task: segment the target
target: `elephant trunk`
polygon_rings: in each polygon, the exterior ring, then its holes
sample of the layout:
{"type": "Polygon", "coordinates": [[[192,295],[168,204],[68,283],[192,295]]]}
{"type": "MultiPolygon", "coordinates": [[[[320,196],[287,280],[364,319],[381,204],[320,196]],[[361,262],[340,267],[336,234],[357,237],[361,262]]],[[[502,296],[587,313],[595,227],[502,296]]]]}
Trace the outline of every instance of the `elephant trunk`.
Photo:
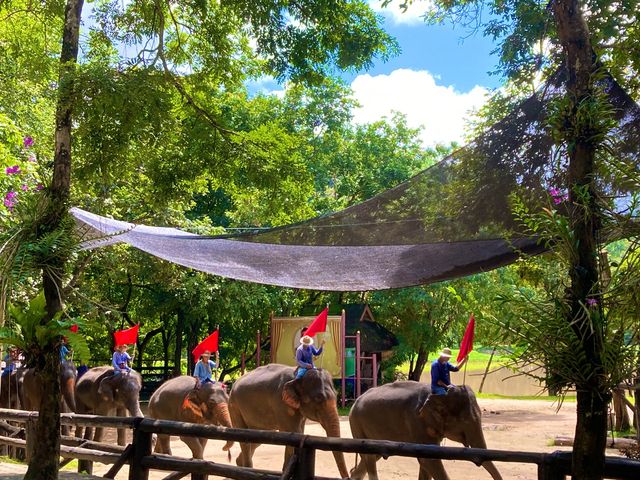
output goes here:
{"type": "MultiPolygon", "coordinates": [[[[335,400],[328,400],[325,404],[319,416],[320,423],[325,430],[328,437],[340,437],[340,422],[336,405],[335,400]]],[[[333,452],[334,457],[340,474],[341,478],[349,478],[349,473],[346,464],[343,452],[333,452]]]]}
{"type": "Polygon", "coordinates": [[[140,408],[139,401],[138,397],[136,396],[135,398],[128,400],[126,404],[126,408],[129,412],[132,417],[144,417],[144,416],[140,408]]]}
{"type": "MultiPolygon", "coordinates": [[[[472,434],[467,436],[467,442],[470,447],[475,448],[481,448],[485,449],[487,448],[483,433],[481,427],[476,431],[472,434]]],[[[483,468],[485,468],[494,480],[503,480],[502,477],[494,463],[490,461],[486,461],[481,464],[483,468]]]]}
{"type": "MultiPolygon", "coordinates": [[[[215,421],[218,425],[230,428],[232,428],[232,425],[229,413],[228,406],[227,402],[221,402],[217,403],[214,409],[214,415],[215,421]]],[[[234,444],[235,443],[230,440],[226,442],[223,448],[224,451],[229,451],[234,444]]]]}

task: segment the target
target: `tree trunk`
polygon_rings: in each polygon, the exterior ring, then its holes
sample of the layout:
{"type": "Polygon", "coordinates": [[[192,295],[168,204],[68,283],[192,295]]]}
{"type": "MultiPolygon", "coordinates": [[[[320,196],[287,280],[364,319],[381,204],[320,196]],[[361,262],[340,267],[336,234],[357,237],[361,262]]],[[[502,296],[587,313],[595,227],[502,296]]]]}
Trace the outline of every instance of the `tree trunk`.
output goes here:
{"type": "MultiPolygon", "coordinates": [[[[83,0],[66,0],[65,15],[60,62],[58,101],[56,111],[55,147],[52,182],[48,192],[49,198],[48,209],[39,227],[41,234],[54,231],[61,227],[67,213],[71,179],[71,135],[74,100],[75,70],[79,44],[79,30],[83,0]]],[[[58,478],[60,439],[60,373],[59,340],[53,340],[43,347],[35,362],[35,367],[47,386],[47,395],[42,396],[40,411],[36,428],[38,441],[33,445],[33,452],[25,478],[27,480],[53,480],[58,478]]],[[[58,256],[47,269],[43,271],[43,287],[46,300],[47,315],[43,322],[47,322],[63,309],[62,289],[62,282],[67,258],[58,256]]]]}
{"type": "Polygon", "coordinates": [[[177,313],[176,336],[176,341],[174,355],[174,374],[177,376],[182,374],[181,367],[182,348],[183,340],[183,334],[185,322],[185,316],[182,310],[178,310],[177,313]]]}
{"type": "Polygon", "coordinates": [[[410,372],[409,376],[409,380],[420,381],[421,376],[428,359],[428,352],[421,346],[419,349],[413,368],[410,372]]]}
{"type": "Polygon", "coordinates": [[[571,102],[571,110],[566,121],[573,126],[571,136],[565,138],[569,159],[568,180],[570,208],[570,219],[576,253],[569,272],[571,281],[569,294],[570,310],[565,315],[580,340],[588,364],[581,367],[590,371],[590,380],[583,385],[577,385],[577,420],[572,463],[572,478],[585,480],[602,478],[605,452],[607,428],[607,407],[611,396],[602,379],[606,377],[601,360],[603,350],[601,340],[603,331],[602,320],[602,304],[598,305],[589,312],[585,312],[584,306],[588,297],[598,292],[598,271],[597,267],[598,247],[596,239],[597,215],[594,186],[594,161],[597,147],[588,136],[582,134],[579,122],[584,121],[578,115],[579,106],[594,97],[591,78],[594,67],[594,56],[587,26],[578,0],[557,0],[552,3],[559,38],[564,50],[568,77],[567,82],[567,95],[571,102]],[[584,187],[590,195],[583,208],[576,204],[577,190],[584,187]]]}
{"type": "Polygon", "coordinates": [[[616,388],[613,393],[613,401],[615,416],[615,431],[625,431],[629,430],[631,426],[630,419],[624,399],[625,391],[621,388],[616,388]]]}

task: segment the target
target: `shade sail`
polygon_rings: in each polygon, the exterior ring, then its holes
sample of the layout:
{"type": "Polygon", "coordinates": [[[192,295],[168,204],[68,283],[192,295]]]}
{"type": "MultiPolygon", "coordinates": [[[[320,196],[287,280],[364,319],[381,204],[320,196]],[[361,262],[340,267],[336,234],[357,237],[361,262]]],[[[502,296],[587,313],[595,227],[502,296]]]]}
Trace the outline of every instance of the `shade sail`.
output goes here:
{"type": "MultiPolygon", "coordinates": [[[[424,284],[490,270],[514,261],[521,253],[536,254],[544,250],[535,239],[525,235],[512,213],[511,199],[515,195],[530,209],[553,205],[564,209],[562,185],[566,185],[566,152],[555,145],[547,128],[547,120],[553,100],[564,92],[562,74],[557,74],[538,92],[517,105],[510,113],[469,144],[407,181],[362,203],[335,213],[290,226],[223,237],[203,237],[168,228],[137,225],[103,217],[78,209],[71,210],[89,238],[84,248],[93,248],[122,241],[160,258],[201,271],[241,280],[282,286],[335,291],[376,290],[424,284]]],[[[617,124],[610,133],[611,142],[609,153],[618,163],[637,169],[640,146],[640,108],[610,76],[600,82],[615,111],[617,124]]],[[[610,170],[599,172],[598,189],[613,210],[628,213],[636,185],[618,177],[610,170]]]]}

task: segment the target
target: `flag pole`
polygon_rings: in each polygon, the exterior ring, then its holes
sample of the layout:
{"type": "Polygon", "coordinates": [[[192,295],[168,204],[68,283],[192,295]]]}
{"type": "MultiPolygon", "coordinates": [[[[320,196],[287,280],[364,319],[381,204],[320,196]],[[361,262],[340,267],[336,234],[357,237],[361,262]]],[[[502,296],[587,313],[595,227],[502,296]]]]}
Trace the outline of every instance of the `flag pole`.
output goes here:
{"type": "MultiPolygon", "coordinates": [[[[219,335],[218,337],[218,348],[216,351],[216,359],[217,361],[215,362],[216,366],[215,365],[214,379],[216,383],[218,380],[219,357],[219,335]]],[[[219,324],[217,324],[216,327],[216,331],[220,332],[219,331],[219,324]]]]}
{"type": "Polygon", "coordinates": [[[463,385],[467,384],[466,383],[466,375],[468,363],[468,354],[467,356],[467,361],[465,363],[463,374],[463,385]]]}
{"type": "MultiPolygon", "coordinates": [[[[323,368],[324,354],[324,350],[323,353],[321,357],[321,364],[320,368],[322,369],[323,368]]],[[[326,334],[326,327],[324,332],[323,333],[322,331],[323,335],[322,339],[325,340],[325,338],[324,338],[326,334]]],[[[326,304],[327,312],[327,318],[328,316],[329,303],[326,304]]],[[[328,325],[328,320],[327,323],[328,325]]]]}

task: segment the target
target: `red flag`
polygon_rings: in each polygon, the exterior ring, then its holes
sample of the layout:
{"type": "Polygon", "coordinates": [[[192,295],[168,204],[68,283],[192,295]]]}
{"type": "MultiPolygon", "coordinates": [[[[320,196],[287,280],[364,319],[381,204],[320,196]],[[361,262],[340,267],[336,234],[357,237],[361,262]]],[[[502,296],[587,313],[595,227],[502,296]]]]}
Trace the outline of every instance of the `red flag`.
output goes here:
{"type": "Polygon", "coordinates": [[[69,329],[72,333],[77,333],[79,329],[78,325],[77,324],[73,324],[69,329]]]}
{"type": "Polygon", "coordinates": [[[473,313],[470,316],[469,321],[467,326],[460,346],[460,350],[457,358],[457,362],[459,362],[467,356],[473,349],[473,343],[475,324],[475,319],[473,313]]]}
{"type": "Polygon", "coordinates": [[[310,325],[306,331],[305,335],[312,337],[317,333],[326,331],[328,316],[328,307],[326,307],[315,319],[310,325]]]}
{"type": "Polygon", "coordinates": [[[216,330],[201,342],[193,349],[192,354],[194,357],[194,361],[197,361],[202,353],[205,351],[215,352],[218,351],[218,346],[219,332],[220,331],[216,330]]]}
{"type": "Polygon", "coordinates": [[[135,344],[137,340],[139,328],[139,324],[131,328],[119,331],[114,332],[114,338],[116,346],[120,345],[129,344],[135,344]]]}

